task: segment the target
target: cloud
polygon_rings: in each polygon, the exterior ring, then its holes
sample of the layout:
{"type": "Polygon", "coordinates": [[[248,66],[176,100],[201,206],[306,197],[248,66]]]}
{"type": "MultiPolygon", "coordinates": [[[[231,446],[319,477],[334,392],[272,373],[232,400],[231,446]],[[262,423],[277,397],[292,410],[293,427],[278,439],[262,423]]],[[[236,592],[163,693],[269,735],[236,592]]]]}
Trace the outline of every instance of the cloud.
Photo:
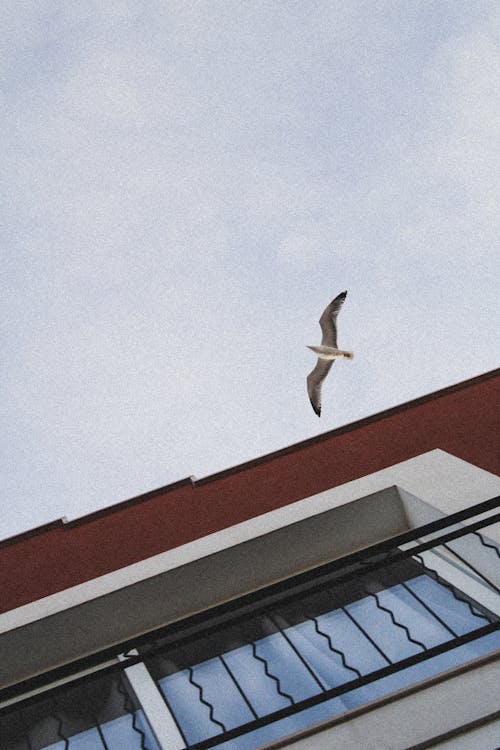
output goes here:
{"type": "Polygon", "coordinates": [[[273,449],[487,368],[492,360],[492,310],[497,294],[491,271],[498,220],[498,11],[486,4],[476,13],[447,4],[437,15],[420,4],[317,2],[313,6],[262,1],[235,6],[229,2],[100,2],[55,4],[47,2],[11,2],[5,5],[1,67],[6,96],[1,125],[3,162],[2,241],[8,252],[3,267],[3,298],[5,423],[10,432],[5,491],[18,499],[21,526],[37,511],[44,520],[64,514],[72,516],[192,473],[204,474],[273,449]],[[306,398],[304,378],[313,361],[304,344],[319,340],[317,320],[326,302],[344,287],[351,292],[342,320],[341,341],[357,352],[353,366],[338,367],[328,386],[331,421],[318,424],[306,398]]]}
{"type": "Polygon", "coordinates": [[[427,101],[425,122],[409,139],[407,144],[400,144],[390,171],[375,186],[373,178],[371,195],[379,212],[404,254],[463,259],[466,263],[475,254],[475,261],[492,257],[493,246],[500,233],[500,220],[494,205],[500,186],[500,57],[498,13],[494,12],[485,24],[449,41],[438,50],[422,75],[427,101]]]}
{"type": "Polygon", "coordinates": [[[500,12],[493,12],[487,24],[462,38],[453,40],[441,51],[429,73],[429,78],[434,87],[434,92],[441,92],[441,101],[434,104],[445,125],[429,147],[428,162],[435,165],[435,170],[463,191],[471,211],[484,225],[494,222],[491,228],[496,233],[500,227],[498,214],[495,205],[500,185],[500,12]]]}

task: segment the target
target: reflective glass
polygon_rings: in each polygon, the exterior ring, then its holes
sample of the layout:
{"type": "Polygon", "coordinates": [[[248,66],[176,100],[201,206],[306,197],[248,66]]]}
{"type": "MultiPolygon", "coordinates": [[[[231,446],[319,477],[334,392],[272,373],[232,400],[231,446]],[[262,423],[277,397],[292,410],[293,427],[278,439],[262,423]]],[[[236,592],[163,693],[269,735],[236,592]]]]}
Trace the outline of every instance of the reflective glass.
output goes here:
{"type": "Polygon", "coordinates": [[[126,687],[126,682],[119,673],[108,673],[59,689],[49,697],[44,695],[0,718],[1,750],[70,750],[160,750],[143,715],[132,694],[126,687]]]}
{"type": "MultiPolygon", "coordinates": [[[[477,630],[498,618],[478,603],[424,571],[413,559],[368,571],[361,568],[358,575],[326,576],[321,583],[314,582],[297,593],[285,591],[258,609],[234,612],[219,626],[210,621],[191,636],[185,633],[177,643],[154,643],[154,652],[143,659],[189,745],[221,735],[234,728],[242,728],[242,735],[217,745],[225,750],[253,750],[260,745],[322,721],[499,648],[500,632],[485,635],[432,657],[425,656],[428,650],[477,630]],[[305,707],[303,703],[335,689],[343,689],[341,694],[305,707]],[[405,666],[405,659],[422,655],[426,658],[411,666],[405,666]],[[358,678],[373,674],[372,682],[357,687],[358,678]],[[398,670],[382,677],[373,673],[395,666],[398,670]],[[271,723],[256,728],[255,721],[266,716],[271,723]],[[273,714],[285,710],[294,712],[282,718],[273,718],[273,714]]],[[[0,716],[1,750],[144,750],[161,750],[153,736],[142,709],[121,672],[109,671],[94,674],[42,695],[0,716]]]]}
{"type": "MultiPolygon", "coordinates": [[[[486,625],[491,619],[481,607],[422,572],[416,563],[407,561],[395,572],[377,571],[348,587],[317,590],[285,605],[276,605],[268,611],[240,624],[240,643],[237,626],[230,626],[179,650],[174,647],[168,652],[168,674],[157,679],[162,670],[161,659],[151,658],[149,665],[189,743],[194,743],[265,716],[404,660],[486,625]],[[203,652],[212,658],[198,661],[203,652]]],[[[306,709],[261,728],[220,744],[221,749],[246,750],[338,714],[487,652],[500,643],[500,635],[494,634],[463,645],[306,709]]]]}

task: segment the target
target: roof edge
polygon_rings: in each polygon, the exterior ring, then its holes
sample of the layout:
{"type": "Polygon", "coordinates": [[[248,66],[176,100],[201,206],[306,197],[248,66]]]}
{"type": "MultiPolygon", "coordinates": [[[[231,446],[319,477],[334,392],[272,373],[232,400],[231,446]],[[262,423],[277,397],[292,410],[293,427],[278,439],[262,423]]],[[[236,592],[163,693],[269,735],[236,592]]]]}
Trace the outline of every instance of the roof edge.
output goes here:
{"type": "Polygon", "coordinates": [[[287,455],[308,446],[323,442],[332,438],[363,427],[408,409],[413,408],[425,403],[496,377],[500,375],[500,367],[475,377],[432,392],[395,406],[325,432],[291,445],[234,466],[195,480],[195,485],[201,485],[206,484],[266,462],[283,455],[287,455]]]}
{"type": "Polygon", "coordinates": [[[118,502],[76,518],[69,520],[65,517],[49,522],[6,538],[0,540],[0,549],[10,545],[55,529],[71,528],[97,519],[101,517],[151,499],[157,496],[177,489],[181,487],[190,485],[193,486],[196,481],[194,475],[180,480],[177,480],[165,486],[151,490],[123,501],[118,502]]]}
{"type": "Polygon", "coordinates": [[[432,392],[374,414],[285,447],[198,479],[194,476],[181,479],[103,508],[69,521],[63,518],[50,522],[6,538],[0,541],[0,549],[10,545],[58,528],[71,528],[133,506],[185,486],[202,486],[260,465],[302,449],[328,440],[392,416],[406,410],[500,376],[500,367],[482,374],[432,392]]]}

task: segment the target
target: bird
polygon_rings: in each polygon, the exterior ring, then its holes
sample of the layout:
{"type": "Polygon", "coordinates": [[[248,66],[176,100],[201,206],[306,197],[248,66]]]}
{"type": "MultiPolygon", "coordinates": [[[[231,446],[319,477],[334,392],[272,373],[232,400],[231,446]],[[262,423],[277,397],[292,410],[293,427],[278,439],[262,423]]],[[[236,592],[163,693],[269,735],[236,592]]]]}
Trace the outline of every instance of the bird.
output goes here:
{"type": "Polygon", "coordinates": [[[321,416],[321,390],[323,382],[330,370],[335,358],[343,358],[352,359],[354,356],[353,352],[337,349],[337,330],[336,319],[347,295],[346,290],[334,298],[332,302],[326,307],[321,316],[319,322],[322,332],[321,346],[308,345],[306,346],[318,355],[317,364],[307,377],[307,390],[312,407],[317,416],[321,416]]]}

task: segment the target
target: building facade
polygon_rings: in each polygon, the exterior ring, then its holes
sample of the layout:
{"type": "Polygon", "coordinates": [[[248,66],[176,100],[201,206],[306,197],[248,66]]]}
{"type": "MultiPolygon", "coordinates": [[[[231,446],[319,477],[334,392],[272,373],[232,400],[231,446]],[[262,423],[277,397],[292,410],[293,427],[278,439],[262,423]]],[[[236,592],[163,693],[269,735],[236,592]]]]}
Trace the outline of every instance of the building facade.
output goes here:
{"type": "Polygon", "coordinates": [[[291,748],[295,749],[468,748],[493,750],[500,746],[499,589],[499,417],[500,371],[494,371],[199,481],[192,477],[74,521],[61,520],[0,543],[0,747],[4,750],[134,750],[291,748]]]}

